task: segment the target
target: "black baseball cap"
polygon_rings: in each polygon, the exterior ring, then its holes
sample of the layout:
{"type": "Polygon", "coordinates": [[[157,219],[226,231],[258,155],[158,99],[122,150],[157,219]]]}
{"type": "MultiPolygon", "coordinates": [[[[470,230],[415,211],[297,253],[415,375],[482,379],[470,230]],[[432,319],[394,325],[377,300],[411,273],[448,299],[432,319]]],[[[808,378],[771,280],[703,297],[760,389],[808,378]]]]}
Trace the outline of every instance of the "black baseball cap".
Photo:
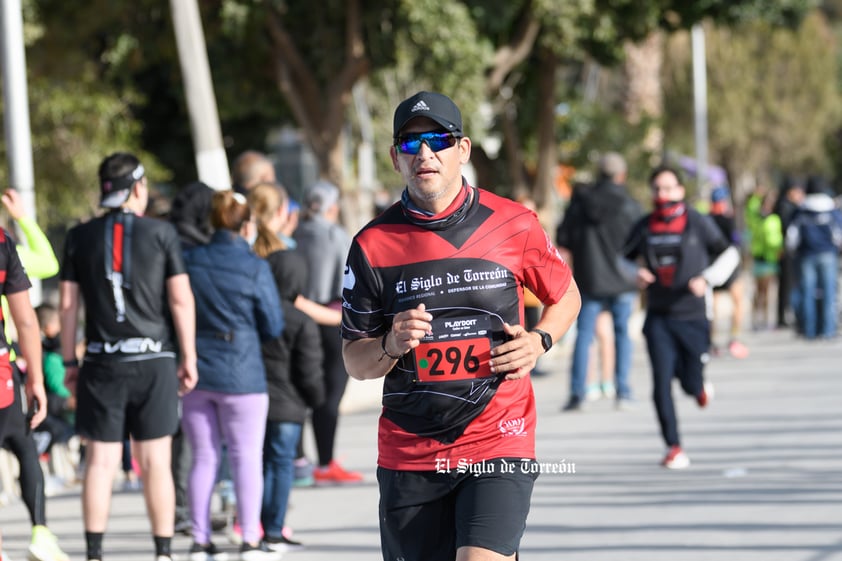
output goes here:
{"type": "Polygon", "coordinates": [[[401,102],[397,107],[394,114],[393,135],[396,139],[402,128],[412,119],[418,117],[427,117],[442,126],[447,131],[462,136],[462,118],[460,110],[450,98],[442,94],[434,92],[421,91],[401,102]]]}

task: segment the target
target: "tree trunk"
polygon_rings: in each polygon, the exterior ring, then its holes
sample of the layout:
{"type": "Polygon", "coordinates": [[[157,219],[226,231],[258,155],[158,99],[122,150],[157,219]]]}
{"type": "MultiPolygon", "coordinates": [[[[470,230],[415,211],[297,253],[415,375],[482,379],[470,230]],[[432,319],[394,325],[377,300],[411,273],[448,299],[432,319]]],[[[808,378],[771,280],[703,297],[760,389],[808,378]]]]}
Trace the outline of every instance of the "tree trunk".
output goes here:
{"type": "Polygon", "coordinates": [[[637,124],[647,118],[655,121],[649,127],[644,140],[644,150],[654,154],[660,154],[663,149],[663,130],[660,123],[663,113],[663,91],[661,79],[661,70],[663,62],[663,35],[656,31],[641,42],[636,44],[629,42],[625,44],[624,76],[626,84],[623,106],[626,119],[630,124],[637,124]]]}
{"type": "Polygon", "coordinates": [[[542,49],[540,53],[540,74],[538,86],[539,91],[538,124],[538,153],[535,178],[532,193],[532,197],[538,207],[543,208],[552,200],[557,162],[557,147],[555,135],[555,106],[556,100],[555,91],[558,63],[556,55],[548,49],[542,49]]]}
{"type": "Polygon", "coordinates": [[[319,163],[321,176],[342,187],[346,180],[344,173],[343,129],[348,109],[352,100],[352,90],[357,81],[369,74],[370,64],[365,51],[360,18],[359,0],[346,0],[346,18],[344,63],[341,70],[325,85],[319,84],[315,74],[307,65],[286,29],[280,12],[270,7],[267,19],[267,26],[275,54],[276,78],[279,89],[287,101],[299,126],[319,163]]]}
{"type": "Polygon", "coordinates": [[[505,158],[509,172],[512,193],[530,193],[529,185],[524,171],[522,154],[519,135],[516,124],[516,108],[513,103],[506,102],[503,107],[499,116],[503,137],[503,149],[505,153],[505,158]]]}

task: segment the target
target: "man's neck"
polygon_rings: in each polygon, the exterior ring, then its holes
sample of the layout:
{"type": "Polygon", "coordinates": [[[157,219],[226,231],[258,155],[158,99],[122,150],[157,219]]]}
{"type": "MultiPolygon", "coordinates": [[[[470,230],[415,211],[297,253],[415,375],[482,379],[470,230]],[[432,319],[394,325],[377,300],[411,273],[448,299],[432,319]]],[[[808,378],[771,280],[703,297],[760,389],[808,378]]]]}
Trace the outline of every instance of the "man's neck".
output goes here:
{"type": "Polygon", "coordinates": [[[137,208],[139,206],[136,200],[132,199],[123,204],[120,209],[125,212],[129,212],[139,216],[143,215],[145,209],[141,209],[137,208]]]}
{"type": "MultiPolygon", "coordinates": [[[[412,195],[411,191],[407,190],[408,195],[410,200],[416,209],[432,216],[438,215],[448,210],[454,203],[458,199],[460,203],[464,201],[462,194],[464,185],[460,183],[459,187],[453,191],[449,191],[443,196],[434,200],[426,200],[420,201],[412,195]]],[[[465,194],[468,198],[472,196],[469,189],[465,194]]]]}

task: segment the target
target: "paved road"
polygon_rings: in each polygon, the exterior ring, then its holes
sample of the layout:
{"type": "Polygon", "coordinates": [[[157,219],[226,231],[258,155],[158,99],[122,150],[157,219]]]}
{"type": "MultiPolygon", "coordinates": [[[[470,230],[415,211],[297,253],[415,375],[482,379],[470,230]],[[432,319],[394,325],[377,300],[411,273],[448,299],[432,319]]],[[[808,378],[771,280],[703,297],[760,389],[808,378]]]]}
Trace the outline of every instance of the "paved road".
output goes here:
{"type": "MultiPolygon", "coordinates": [[[[642,346],[637,342],[633,381],[640,400],[635,411],[615,411],[609,401],[594,402],[584,413],[559,413],[559,407],[566,397],[568,351],[557,352],[542,364],[547,374],[535,379],[539,411],[538,448],[544,462],[575,464],[575,475],[542,475],[537,484],[521,554],[523,561],[636,561],[707,561],[713,559],[748,561],[842,561],[842,341],[806,344],[785,332],[771,331],[746,336],[752,354],[746,359],[716,358],[707,370],[716,387],[716,397],[709,409],[699,410],[692,399],[679,397],[678,410],[684,444],[693,464],[687,470],[673,472],[658,467],[664,452],[648,396],[650,388],[646,358],[642,346]]],[[[361,397],[362,411],[346,415],[341,423],[338,452],[348,467],[363,471],[368,483],[354,487],[295,489],[288,521],[308,549],[285,556],[298,561],[374,561],[380,558],[377,523],[377,490],[374,481],[376,411],[361,397]]],[[[116,493],[105,548],[108,560],[136,561],[153,559],[140,493],[116,493]]],[[[84,559],[78,490],[47,501],[50,524],[73,559],[84,559]]],[[[0,508],[0,522],[11,559],[24,560],[30,525],[20,502],[0,508]]],[[[176,537],[175,551],[186,552],[190,538],[176,537]]],[[[215,540],[231,552],[237,551],[221,534],[215,540]]],[[[367,391],[356,387],[359,397],[367,391]]]]}

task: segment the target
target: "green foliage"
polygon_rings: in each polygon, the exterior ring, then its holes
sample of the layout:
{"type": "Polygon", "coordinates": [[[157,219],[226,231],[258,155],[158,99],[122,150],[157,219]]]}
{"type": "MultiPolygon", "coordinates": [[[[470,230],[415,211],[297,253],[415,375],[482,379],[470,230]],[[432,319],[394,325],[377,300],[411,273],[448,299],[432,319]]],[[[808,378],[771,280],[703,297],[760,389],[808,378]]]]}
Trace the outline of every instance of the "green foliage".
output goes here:
{"type": "MultiPolygon", "coordinates": [[[[171,175],[141,144],[143,127],[132,111],[132,107],[143,103],[145,98],[136,91],[113,86],[102,80],[96,63],[61,41],[62,34],[68,42],[73,35],[63,26],[49,27],[39,16],[48,12],[57,23],[64,16],[70,17],[63,3],[39,2],[32,0],[24,3],[25,29],[29,78],[28,85],[36,199],[39,223],[47,230],[63,226],[94,213],[98,204],[97,168],[103,156],[118,150],[133,151],[145,162],[151,182],[167,181],[171,175]]],[[[113,58],[126,58],[135,47],[132,40],[118,39],[114,43],[113,58]]],[[[6,167],[0,168],[0,184],[7,184],[6,167]]],[[[6,159],[6,144],[0,139],[0,155],[6,159]]]]}
{"type": "Polygon", "coordinates": [[[652,124],[651,119],[645,118],[635,125],[629,125],[623,118],[621,113],[606,105],[595,103],[572,102],[559,107],[557,122],[557,132],[560,163],[572,166],[587,176],[593,172],[599,155],[607,151],[615,151],[625,155],[629,168],[629,185],[633,193],[643,200],[647,193],[646,178],[651,167],[653,155],[642,148],[644,139],[652,124]]]}
{"type": "MultiPolygon", "coordinates": [[[[682,29],[706,18],[741,28],[719,40],[738,43],[744,34],[769,34],[798,24],[815,0],[449,0],[359,0],[362,48],[368,73],[367,98],[373,120],[380,178],[388,185],[395,177],[388,157],[392,112],[398,101],[420,89],[434,89],[450,93],[463,110],[467,128],[477,144],[487,132],[500,134],[499,111],[515,108],[521,164],[533,168],[538,150],[539,52],[549,52],[572,68],[588,57],[610,66],[621,61],[624,41],[643,39],[655,28],[682,29]],[[489,91],[487,78],[497,59],[530,21],[540,22],[540,32],[531,54],[508,72],[501,91],[489,91]]],[[[24,7],[39,204],[42,215],[56,222],[91,211],[96,198],[95,168],[102,155],[119,148],[140,152],[153,180],[171,180],[182,185],[195,177],[193,154],[169,3],[155,0],[90,0],[80,3],[61,0],[23,0],[24,7]]],[[[278,16],[304,66],[312,72],[318,93],[307,98],[321,103],[349,93],[337,91],[337,78],[348,63],[347,0],[298,1],[294,0],[199,0],[225,144],[231,157],[248,148],[263,148],[269,129],[295,122],[277,80],[278,54],[269,34],[269,17],[278,16]]],[[[762,154],[793,166],[825,152],[796,132],[791,142],[783,132],[787,127],[820,129],[819,142],[825,142],[837,114],[823,110],[805,119],[774,117],[777,129],[763,138],[758,125],[772,112],[792,114],[785,101],[799,94],[798,112],[825,105],[839,83],[835,78],[803,92],[792,91],[807,81],[801,74],[826,71],[827,32],[813,26],[810,37],[769,42],[776,50],[789,49],[794,53],[788,62],[751,65],[753,56],[764,57],[762,38],[716,69],[723,73],[710,102],[722,115],[711,114],[712,127],[723,140],[719,152],[759,161],[762,154]],[[743,75],[765,80],[760,103],[746,104],[746,95],[733,86],[743,75]],[[785,71],[796,77],[788,83],[778,85],[770,79],[785,71]],[[739,134],[749,130],[748,141],[739,134]]],[[[558,121],[563,158],[586,163],[590,152],[610,145],[632,155],[646,124],[626,127],[613,104],[588,106],[572,101],[570,112],[558,121]]],[[[671,67],[672,95],[666,96],[670,141],[690,147],[687,104],[675,102],[679,95],[690,100],[685,60],[671,67]]],[[[573,98],[569,84],[581,78],[569,72],[558,86],[558,99],[573,98]]],[[[489,163],[495,170],[506,170],[503,150],[499,161],[489,163]]],[[[825,8],[830,14],[836,0],[826,0],[825,8]]]]}
{"type": "Polygon", "coordinates": [[[431,0],[424,3],[402,0],[397,20],[394,47],[394,64],[385,66],[373,72],[367,92],[375,129],[375,152],[377,159],[377,175],[386,186],[399,180],[393,169],[388,153],[392,140],[392,119],[394,109],[400,101],[420,90],[446,91],[461,109],[466,130],[472,137],[484,134],[485,121],[479,116],[480,105],[485,99],[484,75],[491,62],[492,46],[489,40],[481,34],[471,13],[465,5],[447,0],[431,0]],[[450,22],[445,27],[442,21],[450,22]]]}
{"type": "MultiPolygon", "coordinates": [[[[707,35],[710,150],[713,162],[724,164],[731,174],[750,173],[768,177],[781,172],[826,172],[831,168],[826,147],[829,137],[838,129],[842,115],[838,92],[838,70],[834,39],[821,12],[812,12],[795,31],[775,26],[763,21],[754,21],[732,28],[709,29],[707,35]]],[[[669,50],[668,77],[665,82],[668,121],[667,132],[671,144],[680,146],[689,153],[692,130],[692,101],[688,48],[685,42],[674,42],[669,50]]]]}
{"type": "Polygon", "coordinates": [[[689,27],[705,19],[714,21],[721,26],[731,26],[760,21],[776,26],[797,27],[808,12],[821,3],[817,0],[698,0],[690,2],[679,0],[660,0],[663,10],[661,25],[668,29],[675,30],[689,27]]]}

